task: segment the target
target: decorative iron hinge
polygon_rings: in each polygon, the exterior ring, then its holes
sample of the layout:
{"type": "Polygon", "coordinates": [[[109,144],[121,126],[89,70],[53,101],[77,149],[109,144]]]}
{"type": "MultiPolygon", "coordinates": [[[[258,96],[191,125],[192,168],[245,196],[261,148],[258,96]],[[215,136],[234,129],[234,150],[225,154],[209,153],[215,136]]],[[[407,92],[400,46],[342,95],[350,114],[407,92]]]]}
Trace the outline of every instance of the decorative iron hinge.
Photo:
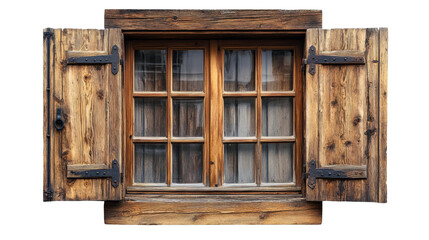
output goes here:
{"type": "Polygon", "coordinates": [[[336,179],[344,179],[348,178],[348,177],[345,172],[339,170],[335,170],[327,168],[316,168],[316,164],[315,160],[311,160],[309,164],[309,169],[306,175],[307,177],[308,186],[312,189],[314,189],[316,184],[316,180],[317,178],[336,179]]]}
{"type": "Polygon", "coordinates": [[[340,65],[355,64],[362,65],[360,64],[365,64],[365,60],[363,57],[341,56],[316,55],[316,50],[315,46],[312,45],[309,49],[308,55],[308,59],[303,59],[303,66],[307,64],[309,65],[309,73],[313,75],[315,74],[315,64],[332,65],[340,65]]]}
{"type": "Polygon", "coordinates": [[[85,64],[83,65],[89,64],[87,65],[94,64],[111,64],[111,70],[114,75],[118,73],[120,61],[119,56],[119,50],[118,48],[115,44],[112,48],[112,51],[110,55],[89,56],[85,57],[74,57],[68,58],[67,63],[67,64],[71,65],[78,64],[85,64]]]}
{"type": "Polygon", "coordinates": [[[74,175],[75,175],[73,178],[111,178],[111,183],[114,188],[118,187],[119,186],[120,178],[120,172],[118,164],[118,162],[116,159],[112,161],[112,167],[109,169],[91,169],[80,171],[69,171],[74,175]],[[80,177],[76,177],[76,175],[79,176],[80,177]]]}

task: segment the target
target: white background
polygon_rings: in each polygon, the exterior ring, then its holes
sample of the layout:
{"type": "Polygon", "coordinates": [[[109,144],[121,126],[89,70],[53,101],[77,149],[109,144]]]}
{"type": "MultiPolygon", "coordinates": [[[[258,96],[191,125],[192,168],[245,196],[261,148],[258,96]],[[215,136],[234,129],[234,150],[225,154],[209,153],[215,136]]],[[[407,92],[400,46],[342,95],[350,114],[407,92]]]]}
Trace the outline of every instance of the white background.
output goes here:
{"type": "Polygon", "coordinates": [[[420,1],[388,1],[384,3],[357,0],[328,2],[306,0],[285,1],[244,1],[222,0],[193,2],[180,0],[166,2],[159,0],[130,2],[105,0],[98,2],[74,0],[70,1],[2,1],[0,9],[1,26],[0,37],[0,182],[0,239],[44,238],[49,239],[194,239],[329,239],[382,239],[395,237],[427,239],[428,216],[429,166],[428,148],[429,144],[428,92],[429,88],[428,32],[425,28],[429,22],[427,7],[420,1]],[[388,140],[388,204],[328,202],[323,203],[323,224],[315,226],[133,226],[105,225],[103,221],[103,202],[42,202],[42,158],[43,154],[42,117],[42,68],[42,31],[44,27],[63,28],[103,28],[104,10],[117,8],[143,9],[148,8],[171,9],[241,9],[323,9],[323,28],[389,27],[388,140]]]}

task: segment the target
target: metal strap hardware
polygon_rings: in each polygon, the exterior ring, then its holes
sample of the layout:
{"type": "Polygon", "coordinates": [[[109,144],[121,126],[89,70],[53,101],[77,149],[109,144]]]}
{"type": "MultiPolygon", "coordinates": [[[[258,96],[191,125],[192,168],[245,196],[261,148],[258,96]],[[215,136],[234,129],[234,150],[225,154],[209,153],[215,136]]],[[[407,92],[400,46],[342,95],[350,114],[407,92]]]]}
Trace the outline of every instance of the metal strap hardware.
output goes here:
{"type": "Polygon", "coordinates": [[[120,176],[120,172],[117,160],[116,159],[112,161],[112,167],[109,169],[91,169],[80,171],[71,171],[71,173],[75,176],[72,178],[111,178],[111,183],[114,188],[118,187],[119,186],[120,176]]]}
{"type": "Polygon", "coordinates": [[[312,189],[314,189],[316,184],[316,180],[317,178],[336,179],[344,179],[349,178],[345,172],[337,170],[335,170],[327,168],[316,168],[316,164],[315,160],[311,160],[309,164],[309,169],[307,175],[308,186],[312,189]]]}
{"type": "MultiPolygon", "coordinates": [[[[44,189],[44,201],[52,201],[54,193],[52,189],[51,178],[51,130],[50,121],[47,121],[46,124],[47,127],[46,132],[46,185],[46,189],[44,189]]],[[[50,84],[51,80],[50,76],[51,74],[51,68],[50,70],[51,65],[50,63],[51,55],[50,51],[51,47],[51,42],[54,37],[54,33],[48,28],[47,31],[43,33],[43,36],[46,40],[46,83],[47,81],[46,90],[46,97],[47,101],[46,106],[46,115],[48,120],[51,116],[50,112],[51,104],[50,84]]]]}
{"type": "Polygon", "coordinates": [[[309,73],[313,75],[315,74],[315,64],[332,65],[338,65],[357,64],[362,65],[360,64],[365,64],[365,59],[362,57],[340,56],[315,55],[316,51],[316,47],[312,45],[309,49],[308,57],[309,58],[304,60],[304,64],[308,64],[309,66],[309,73]]]}
{"type": "Polygon", "coordinates": [[[72,65],[82,64],[82,65],[103,64],[111,64],[111,70],[114,75],[118,73],[120,61],[119,56],[119,50],[118,48],[115,44],[112,48],[112,51],[110,55],[91,56],[83,57],[74,57],[68,58],[67,63],[67,64],[72,65]]]}

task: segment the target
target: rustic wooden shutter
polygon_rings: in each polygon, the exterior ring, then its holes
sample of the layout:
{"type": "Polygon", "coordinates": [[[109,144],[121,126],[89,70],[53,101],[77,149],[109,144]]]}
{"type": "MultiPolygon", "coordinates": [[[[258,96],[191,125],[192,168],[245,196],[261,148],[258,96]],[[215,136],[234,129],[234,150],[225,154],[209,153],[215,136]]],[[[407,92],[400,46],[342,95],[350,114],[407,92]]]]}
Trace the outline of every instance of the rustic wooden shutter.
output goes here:
{"type": "Polygon", "coordinates": [[[121,176],[123,164],[121,151],[122,119],[122,71],[119,63],[122,58],[123,40],[121,29],[90,30],[76,29],[45,29],[44,34],[44,171],[44,200],[118,200],[122,198],[123,186],[121,176]]]}
{"type": "Polygon", "coordinates": [[[315,201],[331,200],[338,201],[357,201],[386,202],[386,138],[387,116],[387,29],[337,29],[333,30],[315,29],[307,30],[305,53],[307,61],[305,83],[305,155],[307,183],[306,188],[306,200],[315,201]]]}

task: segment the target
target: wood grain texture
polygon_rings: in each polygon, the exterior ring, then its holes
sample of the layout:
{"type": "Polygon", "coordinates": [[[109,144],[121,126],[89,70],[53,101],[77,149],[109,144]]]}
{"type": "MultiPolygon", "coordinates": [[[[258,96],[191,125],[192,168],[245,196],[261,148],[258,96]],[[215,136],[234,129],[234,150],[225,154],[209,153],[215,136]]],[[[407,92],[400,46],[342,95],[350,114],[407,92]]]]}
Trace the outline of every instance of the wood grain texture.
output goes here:
{"type": "Polygon", "coordinates": [[[188,30],[186,31],[201,30],[207,31],[214,30],[238,30],[242,31],[249,30],[301,30],[311,28],[318,28],[322,27],[322,11],[318,10],[113,10],[107,9],[105,12],[105,28],[120,28],[123,30],[158,30],[156,31],[165,30],[169,31],[176,30],[188,30]]]}
{"type": "MultiPolygon", "coordinates": [[[[67,56],[75,54],[83,55],[84,51],[89,51],[89,55],[97,55],[109,51],[115,44],[122,50],[122,32],[118,29],[96,30],[55,29],[51,63],[52,75],[52,96],[51,115],[57,107],[61,107],[65,126],[62,131],[51,131],[54,140],[52,148],[53,153],[51,157],[52,181],[54,193],[53,200],[116,200],[121,199],[122,187],[112,188],[110,179],[67,179],[67,165],[92,165],[96,167],[102,165],[110,166],[113,160],[117,159],[121,168],[122,164],[122,146],[121,142],[122,128],[121,91],[122,87],[121,74],[113,75],[110,69],[110,65],[66,65],[67,56]]],[[[46,121],[50,121],[54,117],[50,116],[46,121]]]]}
{"type": "Polygon", "coordinates": [[[341,66],[325,65],[316,65],[316,75],[309,74],[307,66],[306,83],[306,109],[305,116],[306,162],[316,160],[317,168],[328,168],[333,165],[337,169],[343,169],[353,178],[361,178],[366,177],[366,179],[354,179],[338,180],[318,179],[314,189],[307,188],[307,199],[313,201],[331,200],[344,201],[364,201],[379,202],[379,172],[385,172],[385,168],[379,166],[379,148],[378,144],[379,134],[379,64],[381,60],[379,54],[379,29],[341,29],[331,30],[313,29],[307,31],[307,47],[312,45],[316,46],[317,54],[325,54],[343,56],[350,54],[354,56],[363,56],[366,60],[366,65],[345,65],[341,66]]]}
{"type": "Polygon", "coordinates": [[[209,100],[210,112],[209,129],[217,129],[217,131],[211,131],[209,135],[209,140],[211,151],[209,151],[209,181],[210,187],[217,187],[220,183],[219,176],[222,157],[222,138],[223,134],[218,126],[222,123],[222,115],[220,115],[221,109],[220,111],[221,106],[222,96],[221,92],[219,90],[221,86],[221,64],[218,60],[220,55],[218,47],[218,41],[214,40],[210,40],[210,70],[209,93],[210,98],[209,100]]]}
{"type": "Polygon", "coordinates": [[[379,147],[379,180],[378,184],[379,190],[379,202],[387,202],[387,187],[386,183],[387,179],[387,117],[388,119],[387,110],[387,92],[388,88],[387,84],[388,64],[388,28],[380,28],[380,48],[379,77],[379,147]]]}
{"type": "Polygon", "coordinates": [[[192,224],[197,225],[222,224],[320,224],[322,220],[322,202],[308,202],[301,197],[294,195],[284,196],[286,195],[264,195],[260,196],[250,195],[214,195],[210,196],[204,195],[146,195],[135,198],[130,198],[125,201],[120,202],[106,201],[104,206],[105,220],[105,224],[124,224],[137,225],[148,224],[153,225],[160,224],[171,225],[192,224]]]}

